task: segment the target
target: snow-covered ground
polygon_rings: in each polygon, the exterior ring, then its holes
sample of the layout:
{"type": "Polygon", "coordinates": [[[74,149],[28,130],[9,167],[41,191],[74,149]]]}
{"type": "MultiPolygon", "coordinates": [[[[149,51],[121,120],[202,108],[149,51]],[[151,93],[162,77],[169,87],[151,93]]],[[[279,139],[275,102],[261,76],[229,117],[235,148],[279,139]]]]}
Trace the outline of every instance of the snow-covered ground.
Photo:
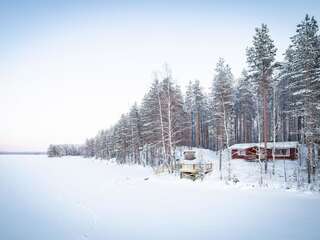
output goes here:
{"type": "MultiPolygon", "coordinates": [[[[226,185],[219,180],[216,163],[214,172],[203,181],[192,181],[172,175],[154,175],[152,169],[139,166],[121,166],[103,161],[78,157],[48,158],[44,156],[28,156],[0,155],[0,239],[6,240],[23,239],[50,239],[54,240],[67,239],[101,239],[105,240],[130,239],[228,239],[320,239],[320,232],[318,228],[320,220],[320,197],[319,193],[293,191],[275,187],[261,188],[254,184],[257,180],[253,173],[257,171],[256,163],[249,163],[241,161],[233,161],[233,172],[241,181],[237,184],[226,185]],[[248,166],[250,171],[244,171],[248,166]]],[[[281,166],[277,170],[281,180],[281,166]]]]}
{"type": "MultiPolygon", "coordinates": [[[[275,160],[275,168],[274,175],[272,174],[273,162],[271,161],[268,162],[268,173],[264,175],[264,162],[262,162],[263,174],[262,173],[263,188],[282,189],[292,191],[306,191],[311,188],[307,183],[306,163],[303,163],[302,169],[300,174],[301,182],[300,186],[298,187],[297,181],[299,162],[290,160],[275,160]]],[[[238,183],[230,187],[243,188],[255,188],[260,187],[261,174],[260,173],[261,168],[258,161],[252,162],[240,159],[231,159],[231,179],[237,179],[238,183]]],[[[219,152],[214,152],[210,150],[193,148],[195,149],[197,158],[189,163],[198,162],[212,162],[214,167],[214,174],[211,174],[204,179],[210,182],[210,184],[214,184],[219,186],[227,184],[232,184],[232,182],[227,183],[228,175],[228,154],[231,154],[226,150],[222,152],[222,171],[219,173],[219,159],[220,157],[219,152]]],[[[312,187],[314,191],[320,191],[320,187],[319,183],[314,183],[312,187]]],[[[185,147],[177,149],[177,156],[182,159],[182,153],[185,147]]],[[[188,161],[186,159],[183,163],[188,161]]]]}

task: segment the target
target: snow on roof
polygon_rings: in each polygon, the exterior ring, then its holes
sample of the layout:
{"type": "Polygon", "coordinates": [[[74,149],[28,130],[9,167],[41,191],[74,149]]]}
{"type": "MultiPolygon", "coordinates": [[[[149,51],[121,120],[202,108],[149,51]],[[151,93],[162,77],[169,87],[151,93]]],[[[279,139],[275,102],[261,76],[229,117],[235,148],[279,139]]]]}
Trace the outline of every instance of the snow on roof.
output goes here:
{"type": "Polygon", "coordinates": [[[259,145],[256,143],[242,143],[240,144],[235,144],[231,146],[230,145],[230,149],[245,149],[257,146],[259,145]]]}
{"type": "MultiPolygon", "coordinates": [[[[275,148],[284,149],[292,148],[296,148],[297,147],[299,143],[297,142],[292,141],[290,142],[275,142],[275,148]]],[[[259,145],[259,143],[242,143],[240,144],[235,144],[230,147],[230,149],[245,149],[253,147],[258,147],[259,145]]],[[[273,148],[273,142],[268,142],[267,144],[267,148],[273,148]]],[[[264,147],[264,143],[260,143],[260,147],[262,148],[264,147]]]]}
{"type": "Polygon", "coordinates": [[[192,152],[192,153],[196,153],[196,151],[194,150],[184,150],[183,153],[192,152]]]}
{"type": "MultiPolygon", "coordinates": [[[[277,148],[281,148],[285,149],[288,148],[294,148],[298,147],[299,143],[297,142],[293,141],[291,142],[275,142],[275,147],[277,148]]],[[[272,148],[273,146],[273,142],[268,142],[267,144],[267,148],[272,148]]],[[[261,146],[264,146],[263,142],[262,144],[261,142],[261,146]]]]}

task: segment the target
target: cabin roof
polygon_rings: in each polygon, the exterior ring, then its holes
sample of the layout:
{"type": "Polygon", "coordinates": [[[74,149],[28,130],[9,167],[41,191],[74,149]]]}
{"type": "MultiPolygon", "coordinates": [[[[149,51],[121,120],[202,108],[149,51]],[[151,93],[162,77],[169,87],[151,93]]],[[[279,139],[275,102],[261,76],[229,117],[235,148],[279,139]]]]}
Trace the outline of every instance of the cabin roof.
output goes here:
{"type": "MultiPolygon", "coordinates": [[[[299,143],[294,141],[290,141],[292,142],[275,142],[275,148],[283,149],[296,148],[298,148],[297,147],[299,143]]],[[[240,144],[235,144],[231,146],[230,145],[230,149],[238,149],[243,150],[241,149],[246,149],[254,147],[258,147],[259,145],[259,143],[242,143],[240,144]]],[[[273,142],[268,142],[267,144],[267,148],[269,149],[273,148],[273,142]]],[[[260,147],[262,148],[264,147],[264,143],[260,143],[260,147]]]]}
{"type": "Polygon", "coordinates": [[[259,144],[255,143],[242,143],[240,144],[235,144],[231,146],[230,145],[230,149],[246,149],[257,146],[259,144]]]}
{"type": "Polygon", "coordinates": [[[196,153],[196,151],[194,150],[184,150],[183,153],[188,153],[188,152],[192,153],[196,153]]]}

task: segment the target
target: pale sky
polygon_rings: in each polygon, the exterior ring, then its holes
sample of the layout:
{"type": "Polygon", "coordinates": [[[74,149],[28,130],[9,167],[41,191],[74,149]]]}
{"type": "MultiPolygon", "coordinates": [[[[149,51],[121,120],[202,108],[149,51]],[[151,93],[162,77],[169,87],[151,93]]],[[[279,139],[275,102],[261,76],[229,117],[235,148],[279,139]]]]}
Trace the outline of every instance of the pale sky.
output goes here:
{"type": "Polygon", "coordinates": [[[282,59],[282,54],[289,43],[289,37],[294,34],[296,25],[301,21],[306,13],[313,15],[319,20],[320,6],[319,1],[259,1],[66,1],[0,1],[0,110],[0,151],[44,151],[50,143],[83,143],[86,138],[94,136],[98,130],[106,128],[115,123],[121,114],[126,112],[135,101],[140,101],[152,82],[152,72],[161,69],[164,63],[168,63],[172,70],[174,79],[183,89],[189,80],[199,79],[205,90],[209,90],[213,77],[215,65],[219,57],[224,57],[237,78],[246,65],[245,48],[251,44],[254,28],[264,23],[268,24],[272,36],[278,49],[278,58],[282,59]]]}

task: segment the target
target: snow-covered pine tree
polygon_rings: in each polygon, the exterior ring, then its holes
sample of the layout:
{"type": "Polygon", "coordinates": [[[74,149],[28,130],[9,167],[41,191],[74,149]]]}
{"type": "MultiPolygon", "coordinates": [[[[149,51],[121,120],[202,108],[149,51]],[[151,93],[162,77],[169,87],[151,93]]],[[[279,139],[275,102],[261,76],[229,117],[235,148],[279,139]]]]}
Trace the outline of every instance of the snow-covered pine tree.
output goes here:
{"type": "Polygon", "coordinates": [[[240,143],[244,143],[253,142],[253,133],[255,113],[256,111],[253,96],[252,89],[250,89],[251,85],[250,78],[246,70],[243,70],[237,86],[236,92],[235,105],[235,132],[236,142],[240,143]]]}
{"type": "Polygon", "coordinates": [[[194,102],[192,87],[193,85],[192,81],[189,81],[185,95],[184,104],[184,109],[186,113],[185,120],[185,124],[184,135],[186,138],[186,146],[192,147],[195,146],[195,133],[194,114],[193,110],[194,102]]]}
{"type": "MultiPolygon", "coordinates": [[[[212,95],[214,107],[214,112],[213,116],[216,130],[216,137],[218,138],[220,151],[226,147],[229,149],[230,144],[231,140],[231,136],[233,115],[233,106],[234,104],[232,83],[233,81],[233,76],[230,69],[229,65],[225,64],[224,59],[220,58],[216,66],[216,74],[214,78],[212,90],[212,95]]],[[[229,152],[228,157],[228,179],[231,180],[231,157],[229,152]]]]}
{"type": "Polygon", "coordinates": [[[50,144],[48,148],[47,153],[48,157],[54,157],[58,155],[56,151],[56,149],[55,145],[51,144],[50,144]]]}
{"type": "Polygon", "coordinates": [[[96,158],[102,159],[106,159],[106,149],[107,145],[106,132],[104,130],[100,130],[102,131],[99,131],[95,138],[95,154],[96,158]]]}
{"type": "Polygon", "coordinates": [[[137,103],[135,103],[131,108],[129,114],[129,121],[131,137],[131,144],[130,142],[131,148],[130,153],[134,163],[136,163],[141,164],[140,159],[140,149],[141,151],[143,145],[141,129],[142,128],[142,124],[140,115],[137,103]]]}
{"type": "Polygon", "coordinates": [[[160,85],[161,87],[160,97],[161,101],[161,105],[160,107],[163,111],[162,118],[163,116],[164,136],[166,145],[168,161],[172,171],[176,168],[175,157],[175,152],[176,146],[182,142],[183,130],[184,119],[183,100],[180,88],[176,85],[174,85],[171,72],[171,71],[166,64],[163,73],[163,79],[160,85]]]}
{"type": "Polygon", "coordinates": [[[198,147],[207,148],[208,146],[208,120],[206,96],[203,93],[203,91],[200,85],[200,80],[195,80],[194,82],[190,81],[188,87],[187,87],[185,104],[186,104],[185,108],[188,114],[187,119],[189,127],[190,135],[191,139],[190,140],[190,146],[194,147],[198,147]]]}
{"type": "Polygon", "coordinates": [[[125,163],[130,163],[129,153],[130,151],[130,136],[131,138],[129,123],[128,115],[126,114],[122,114],[119,121],[117,123],[114,127],[114,140],[115,148],[114,146],[115,155],[117,162],[122,164],[125,163]]]}
{"type": "Polygon", "coordinates": [[[210,135],[209,131],[210,119],[210,100],[209,95],[208,93],[204,93],[203,97],[202,106],[201,118],[202,134],[202,147],[205,148],[210,148],[210,135]]]}
{"type": "MultiPolygon", "coordinates": [[[[275,68],[274,72],[274,76],[272,79],[271,88],[272,86],[272,114],[271,112],[272,120],[272,139],[273,143],[272,152],[272,175],[275,175],[275,144],[277,140],[279,132],[280,124],[279,109],[281,105],[279,101],[280,100],[278,88],[281,74],[281,70],[282,66],[280,63],[277,63],[278,67],[275,68]]],[[[284,171],[285,179],[286,182],[286,171],[284,171]]],[[[285,159],[284,161],[284,166],[285,164],[285,159]]]]}
{"type": "Polygon", "coordinates": [[[163,118],[162,114],[164,114],[163,109],[160,110],[161,102],[160,90],[160,86],[157,74],[155,74],[153,82],[148,92],[143,99],[140,110],[141,116],[142,128],[141,132],[144,144],[144,148],[143,153],[146,164],[156,165],[160,164],[166,160],[166,150],[164,134],[163,118]]]}
{"type": "MultiPolygon", "coordinates": [[[[293,52],[290,46],[286,51],[284,60],[281,64],[280,68],[280,72],[278,78],[277,92],[278,96],[278,107],[280,122],[279,129],[281,130],[278,138],[282,141],[296,140],[300,140],[300,133],[299,135],[300,130],[297,128],[291,128],[290,120],[293,116],[290,111],[290,106],[293,101],[292,97],[294,97],[290,93],[290,89],[289,84],[292,80],[292,76],[293,68],[292,70],[293,56],[293,52]]],[[[296,119],[300,122],[299,118],[296,119]]]]}
{"type": "Polygon", "coordinates": [[[195,133],[196,139],[195,137],[196,142],[195,143],[197,147],[202,147],[202,148],[206,146],[205,139],[206,132],[205,131],[206,116],[205,109],[205,97],[201,88],[199,80],[195,80],[192,87],[194,101],[193,102],[193,111],[195,114],[195,133]]]}
{"type": "Polygon", "coordinates": [[[320,97],[319,93],[320,85],[320,42],[318,32],[318,25],[315,19],[306,15],[303,21],[299,24],[297,26],[296,34],[291,38],[292,44],[287,52],[291,54],[287,58],[291,61],[286,64],[290,65],[290,70],[289,74],[290,80],[289,84],[291,97],[290,111],[296,117],[302,119],[301,130],[302,142],[306,142],[308,146],[308,155],[307,159],[308,171],[308,183],[311,183],[312,177],[315,177],[316,163],[313,158],[313,144],[319,136],[319,121],[320,97]]]}
{"type": "MultiPolygon", "coordinates": [[[[263,129],[264,149],[267,149],[267,143],[269,140],[269,134],[270,130],[269,125],[269,106],[271,82],[272,73],[273,73],[275,57],[277,49],[275,47],[273,41],[270,36],[268,28],[266,24],[262,24],[260,28],[255,28],[255,34],[253,38],[253,46],[247,49],[247,60],[249,67],[249,73],[255,82],[257,91],[259,98],[262,98],[263,115],[263,129]]],[[[268,163],[267,155],[268,154],[264,153],[265,167],[265,173],[267,173],[268,163]]]]}
{"type": "Polygon", "coordinates": [[[176,83],[173,87],[171,100],[172,102],[171,106],[172,116],[172,139],[173,147],[175,150],[176,146],[178,146],[182,144],[184,140],[184,135],[185,122],[186,112],[184,111],[183,104],[184,104],[183,100],[183,96],[180,87],[176,83]]]}
{"type": "Polygon", "coordinates": [[[84,146],[84,156],[87,157],[94,157],[96,153],[95,152],[95,139],[93,138],[89,138],[88,140],[87,138],[84,146]]]}

